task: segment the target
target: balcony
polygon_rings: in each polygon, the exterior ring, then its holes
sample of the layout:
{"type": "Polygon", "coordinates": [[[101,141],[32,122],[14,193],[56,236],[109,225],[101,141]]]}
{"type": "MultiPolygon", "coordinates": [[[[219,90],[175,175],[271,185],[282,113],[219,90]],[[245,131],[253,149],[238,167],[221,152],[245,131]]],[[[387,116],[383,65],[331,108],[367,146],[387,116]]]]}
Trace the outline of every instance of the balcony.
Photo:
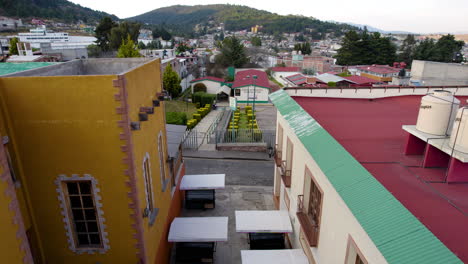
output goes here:
{"type": "Polygon", "coordinates": [[[275,161],[277,167],[280,167],[282,164],[282,150],[276,149],[275,148],[275,153],[274,157],[275,161]]]}
{"type": "Polygon", "coordinates": [[[282,161],[281,166],[282,167],[278,167],[278,172],[280,175],[286,187],[291,187],[291,171],[290,169],[286,169],[286,161],[282,161]]]}
{"type": "Polygon", "coordinates": [[[312,217],[307,213],[304,207],[304,196],[302,195],[298,195],[297,216],[302,229],[306,238],[308,242],[311,247],[316,247],[318,243],[319,225],[313,221],[312,222],[312,217]]]}

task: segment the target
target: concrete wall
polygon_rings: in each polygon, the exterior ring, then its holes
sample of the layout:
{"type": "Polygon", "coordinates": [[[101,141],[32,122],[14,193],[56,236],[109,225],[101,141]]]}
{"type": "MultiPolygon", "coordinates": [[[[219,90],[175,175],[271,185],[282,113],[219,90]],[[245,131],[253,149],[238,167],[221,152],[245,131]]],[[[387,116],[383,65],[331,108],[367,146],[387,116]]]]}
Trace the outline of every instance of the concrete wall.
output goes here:
{"type": "MultiPolygon", "coordinates": [[[[304,194],[305,176],[306,167],[310,170],[315,180],[323,192],[322,199],[322,211],[320,221],[320,230],[318,243],[318,247],[310,247],[310,252],[316,264],[341,263],[345,263],[349,235],[353,238],[360,251],[369,263],[387,263],[382,255],[364,230],[321,170],[297,137],[280,113],[278,111],[277,120],[277,125],[283,126],[283,153],[286,151],[287,139],[291,140],[293,145],[292,166],[292,182],[290,188],[286,188],[278,174],[278,170],[275,170],[274,184],[276,190],[279,186],[280,192],[280,210],[285,210],[289,212],[294,232],[289,236],[293,248],[301,248],[300,236],[301,228],[299,221],[296,216],[298,195],[304,194]],[[289,208],[286,206],[285,195],[289,196],[289,208]]],[[[283,154],[283,160],[286,158],[283,154]]]]}
{"type": "MultiPolygon", "coordinates": [[[[431,92],[435,90],[441,89],[440,87],[428,88],[401,88],[397,87],[389,88],[379,88],[376,87],[372,88],[342,88],[344,89],[336,88],[330,88],[326,89],[320,88],[299,88],[297,89],[293,88],[289,88],[285,91],[291,96],[318,97],[341,98],[370,98],[368,99],[380,98],[396,96],[415,95],[424,95],[431,92]]],[[[443,89],[451,92],[455,95],[464,96],[468,95],[468,87],[461,88],[443,88],[443,89]]]]}
{"type": "Polygon", "coordinates": [[[82,75],[112,75],[124,73],[137,67],[143,63],[150,61],[153,59],[145,58],[111,58],[109,59],[97,59],[75,60],[69,62],[43,67],[2,76],[3,77],[33,76],[59,76],[82,75]]]}
{"type": "MultiPolygon", "coordinates": [[[[269,89],[260,87],[256,87],[255,90],[255,98],[254,95],[254,88],[255,87],[252,86],[248,87],[243,87],[239,88],[241,91],[240,96],[236,96],[234,91],[235,98],[236,98],[238,103],[253,103],[254,100],[257,103],[268,103],[269,101],[268,94],[269,96],[269,89]]],[[[236,91],[237,89],[233,90],[236,91]]]]}
{"type": "Polygon", "coordinates": [[[411,79],[412,82],[418,82],[422,85],[468,85],[468,65],[464,65],[452,63],[444,63],[427,61],[413,60],[412,64],[411,73],[412,76],[411,79]]]}

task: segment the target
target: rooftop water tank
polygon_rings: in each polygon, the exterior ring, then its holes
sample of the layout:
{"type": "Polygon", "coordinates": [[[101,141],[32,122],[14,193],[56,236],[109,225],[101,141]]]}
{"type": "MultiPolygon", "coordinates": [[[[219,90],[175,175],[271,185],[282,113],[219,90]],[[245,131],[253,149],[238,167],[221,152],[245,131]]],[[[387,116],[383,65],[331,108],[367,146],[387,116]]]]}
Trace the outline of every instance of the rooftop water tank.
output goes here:
{"type": "Polygon", "coordinates": [[[464,107],[460,109],[459,109],[456,116],[453,126],[453,128],[449,144],[452,148],[455,145],[456,150],[461,152],[468,153],[468,107],[464,107]]]}
{"type": "Polygon", "coordinates": [[[434,93],[422,97],[416,127],[416,129],[422,132],[439,136],[450,135],[454,120],[460,104],[459,100],[453,96],[451,92],[442,90],[435,90],[434,93]]]}

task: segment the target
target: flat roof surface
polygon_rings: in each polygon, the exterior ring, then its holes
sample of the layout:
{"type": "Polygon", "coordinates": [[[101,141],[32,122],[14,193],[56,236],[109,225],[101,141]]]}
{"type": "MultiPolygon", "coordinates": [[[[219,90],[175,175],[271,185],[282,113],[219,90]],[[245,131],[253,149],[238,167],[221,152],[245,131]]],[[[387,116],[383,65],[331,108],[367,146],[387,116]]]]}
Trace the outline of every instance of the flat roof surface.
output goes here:
{"type": "MultiPolygon", "coordinates": [[[[464,262],[468,264],[468,236],[466,231],[468,224],[468,184],[450,184],[444,183],[446,169],[434,168],[422,168],[423,156],[404,156],[404,149],[408,133],[402,129],[402,125],[415,125],[422,96],[398,96],[371,100],[360,99],[302,97],[292,97],[295,101],[327,131],[400,202],[439,239],[464,262]]],[[[456,96],[464,103],[468,97],[456,96]]]]}
{"type": "Polygon", "coordinates": [[[31,62],[15,63],[11,63],[8,62],[4,63],[0,63],[0,76],[3,75],[24,71],[51,65],[57,64],[58,63],[48,62],[31,62]]]}
{"type": "Polygon", "coordinates": [[[180,190],[198,190],[221,189],[225,189],[225,174],[199,174],[197,175],[185,175],[182,179],[180,187],[180,190]]]}
{"type": "Polygon", "coordinates": [[[171,224],[168,237],[168,242],[220,242],[227,241],[228,237],[228,217],[176,217],[171,224]]]}
{"type": "Polygon", "coordinates": [[[186,126],[182,125],[176,125],[166,124],[166,129],[167,141],[169,158],[170,157],[176,158],[179,150],[179,147],[182,141],[184,135],[186,131],[186,126]]]}
{"type": "Polygon", "coordinates": [[[235,211],[236,221],[236,232],[251,233],[292,233],[293,230],[292,227],[288,212],[283,210],[247,210],[243,211],[235,211]]]}
{"type": "Polygon", "coordinates": [[[283,249],[281,250],[241,250],[242,264],[257,264],[261,263],[276,264],[308,264],[309,262],[302,249],[283,249]]]}

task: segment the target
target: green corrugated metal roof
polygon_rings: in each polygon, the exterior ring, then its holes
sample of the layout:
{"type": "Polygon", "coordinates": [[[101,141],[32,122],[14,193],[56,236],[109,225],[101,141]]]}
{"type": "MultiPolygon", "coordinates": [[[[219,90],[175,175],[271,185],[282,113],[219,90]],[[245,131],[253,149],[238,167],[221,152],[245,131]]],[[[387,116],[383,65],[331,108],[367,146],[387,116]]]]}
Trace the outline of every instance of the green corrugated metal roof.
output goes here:
{"type": "Polygon", "coordinates": [[[327,177],[343,200],[382,254],[389,263],[407,264],[448,263],[463,263],[460,259],[456,256],[410,212],[371,174],[349,153],[314,119],[292,98],[283,89],[269,95],[271,100],[288,123],[304,146],[327,177]]]}
{"type": "Polygon", "coordinates": [[[37,68],[52,65],[57,63],[49,62],[35,62],[15,63],[11,63],[5,62],[7,63],[0,63],[0,76],[17,72],[33,69],[37,68]]]}

